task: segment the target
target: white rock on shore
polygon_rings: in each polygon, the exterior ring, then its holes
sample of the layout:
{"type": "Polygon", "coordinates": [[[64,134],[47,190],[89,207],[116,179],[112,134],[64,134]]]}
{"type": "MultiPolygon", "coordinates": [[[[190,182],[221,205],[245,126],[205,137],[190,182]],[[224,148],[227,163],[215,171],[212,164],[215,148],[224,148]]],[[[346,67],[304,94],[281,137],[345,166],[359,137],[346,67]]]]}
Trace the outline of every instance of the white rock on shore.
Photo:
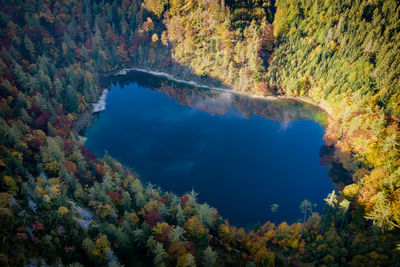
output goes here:
{"type": "Polygon", "coordinates": [[[106,109],[106,98],[109,91],[108,89],[104,89],[104,90],[101,96],[100,97],[99,101],[97,103],[93,103],[93,109],[92,113],[94,113],[102,111],[106,109]]]}

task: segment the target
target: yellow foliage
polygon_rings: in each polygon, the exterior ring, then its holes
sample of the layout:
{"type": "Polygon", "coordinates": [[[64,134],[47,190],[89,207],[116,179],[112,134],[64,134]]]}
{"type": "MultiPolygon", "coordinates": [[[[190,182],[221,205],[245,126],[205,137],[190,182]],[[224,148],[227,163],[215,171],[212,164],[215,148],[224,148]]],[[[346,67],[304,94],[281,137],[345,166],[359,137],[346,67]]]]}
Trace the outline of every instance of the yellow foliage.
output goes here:
{"type": "Polygon", "coordinates": [[[106,235],[100,235],[96,240],[95,244],[95,248],[92,250],[92,254],[99,257],[103,258],[105,255],[105,254],[110,247],[110,243],[108,240],[106,235]]]}
{"type": "Polygon", "coordinates": [[[185,254],[180,256],[178,259],[176,266],[179,267],[196,267],[196,263],[195,263],[193,255],[189,254],[191,253],[187,253],[185,254]]]}
{"type": "Polygon", "coordinates": [[[296,239],[292,241],[290,245],[290,247],[296,249],[298,246],[298,239],[296,239]]]}
{"type": "Polygon", "coordinates": [[[46,172],[51,173],[53,174],[58,172],[59,168],[59,163],[58,165],[57,161],[53,160],[53,161],[48,162],[42,165],[44,165],[43,167],[46,172]]]}
{"type": "Polygon", "coordinates": [[[335,52],[339,50],[339,44],[332,40],[331,42],[330,40],[329,47],[329,48],[331,52],[335,52]]]}
{"type": "Polygon", "coordinates": [[[73,121],[75,118],[75,116],[71,113],[70,112],[67,116],[67,119],[71,121],[73,121]]]}
{"type": "Polygon", "coordinates": [[[354,183],[354,184],[347,185],[343,190],[343,194],[348,197],[352,198],[358,193],[359,189],[360,189],[358,185],[354,183]]]}
{"type": "Polygon", "coordinates": [[[35,190],[38,194],[43,195],[45,191],[38,185],[36,185],[35,190]]]}
{"type": "Polygon", "coordinates": [[[21,164],[23,159],[22,153],[16,151],[12,151],[11,153],[21,164]]]}
{"type": "Polygon", "coordinates": [[[168,228],[170,229],[172,228],[168,225],[169,224],[165,222],[159,223],[159,222],[152,228],[152,233],[153,231],[154,235],[158,236],[164,233],[164,231],[168,230],[168,228]]]}
{"type": "Polygon", "coordinates": [[[130,220],[131,218],[133,222],[134,221],[136,224],[139,223],[140,219],[139,218],[135,212],[133,212],[129,214],[130,220]]]}
{"type": "Polygon", "coordinates": [[[151,42],[155,44],[159,41],[159,37],[158,37],[157,33],[154,33],[151,38],[151,42]]]}
{"type": "Polygon", "coordinates": [[[188,233],[194,237],[199,238],[201,237],[206,230],[204,226],[197,216],[193,216],[187,220],[184,226],[184,228],[188,233]]]}
{"type": "Polygon", "coordinates": [[[4,179],[4,182],[8,188],[8,192],[13,195],[16,195],[19,189],[16,180],[9,176],[4,176],[3,181],[4,179]]]}
{"type": "Polygon", "coordinates": [[[147,203],[146,204],[142,209],[142,210],[139,211],[139,214],[143,216],[148,213],[152,211],[157,211],[160,205],[159,201],[153,200],[147,203]]]}
{"type": "Polygon", "coordinates": [[[74,195],[76,198],[83,198],[85,196],[82,188],[80,187],[79,187],[75,190],[74,195]]]}
{"type": "Polygon", "coordinates": [[[112,210],[112,206],[109,204],[104,204],[100,202],[96,201],[92,201],[88,204],[96,209],[96,214],[102,218],[104,219],[106,217],[110,215],[111,215],[112,210]]]}
{"type": "Polygon", "coordinates": [[[69,209],[63,206],[62,206],[60,207],[59,207],[57,211],[60,215],[64,216],[65,215],[69,212],[69,209]]]}
{"type": "Polygon", "coordinates": [[[9,193],[1,192],[0,193],[0,207],[9,207],[7,206],[11,207],[11,203],[12,204],[10,199],[10,195],[9,193]]]}
{"type": "Polygon", "coordinates": [[[60,193],[59,185],[54,185],[56,184],[52,185],[51,185],[50,189],[50,193],[53,195],[57,196],[61,194],[60,193]]]}
{"type": "Polygon", "coordinates": [[[283,8],[282,9],[278,9],[275,15],[275,19],[273,23],[274,27],[274,32],[273,30],[274,37],[278,37],[278,36],[287,32],[288,32],[289,29],[288,28],[289,26],[286,18],[287,16],[287,10],[283,8]]]}
{"type": "Polygon", "coordinates": [[[398,189],[392,193],[394,199],[391,204],[391,212],[393,215],[395,221],[399,226],[400,224],[400,189],[398,189]]]}
{"type": "Polygon", "coordinates": [[[45,194],[42,196],[46,199],[45,200],[47,203],[50,202],[51,199],[49,195],[45,194]]]}
{"type": "Polygon", "coordinates": [[[275,255],[274,253],[269,251],[267,248],[263,247],[264,248],[259,249],[255,256],[255,262],[256,262],[258,266],[274,266],[275,259],[275,255]]]}
{"type": "Polygon", "coordinates": [[[154,13],[157,17],[161,17],[164,7],[168,1],[158,0],[145,0],[144,3],[144,7],[150,12],[154,13]]]}
{"type": "Polygon", "coordinates": [[[9,193],[6,193],[0,192],[0,216],[7,216],[12,215],[12,204],[9,193]]]}

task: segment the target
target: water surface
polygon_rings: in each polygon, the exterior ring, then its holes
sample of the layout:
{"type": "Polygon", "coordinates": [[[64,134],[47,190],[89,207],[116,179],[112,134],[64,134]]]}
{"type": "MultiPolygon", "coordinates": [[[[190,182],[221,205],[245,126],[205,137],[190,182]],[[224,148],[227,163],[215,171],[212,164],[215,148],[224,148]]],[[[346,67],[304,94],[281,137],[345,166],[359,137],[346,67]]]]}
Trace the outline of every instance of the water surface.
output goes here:
{"type": "Polygon", "coordinates": [[[256,223],[270,220],[278,222],[284,220],[293,222],[302,217],[299,207],[302,200],[307,199],[316,204],[315,211],[322,211],[323,199],[333,188],[332,182],[327,178],[327,168],[320,165],[319,150],[322,145],[324,114],[314,107],[290,100],[280,101],[270,101],[214,90],[202,89],[169,81],[167,79],[133,71],[125,76],[115,77],[108,80],[111,85],[111,89],[107,97],[105,110],[97,114],[94,122],[86,133],[87,138],[86,146],[99,157],[103,156],[105,151],[128,166],[141,175],[142,179],[158,185],[164,190],[181,195],[193,189],[199,193],[199,202],[206,202],[217,209],[221,215],[237,226],[250,227],[256,223]],[[271,213],[270,206],[275,203],[280,205],[276,213],[271,213]]]}

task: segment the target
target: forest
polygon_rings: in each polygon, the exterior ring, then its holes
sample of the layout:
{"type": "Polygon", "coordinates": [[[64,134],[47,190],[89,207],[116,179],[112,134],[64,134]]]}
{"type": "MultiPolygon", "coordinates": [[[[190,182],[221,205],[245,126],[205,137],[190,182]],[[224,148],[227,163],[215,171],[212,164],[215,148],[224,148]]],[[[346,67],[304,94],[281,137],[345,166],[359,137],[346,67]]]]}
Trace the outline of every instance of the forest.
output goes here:
{"type": "Polygon", "coordinates": [[[0,3],[0,266],[307,266],[397,266],[400,262],[400,75],[400,7],[396,0],[295,1],[283,0],[218,1],[196,0],[8,0],[0,3]],[[104,77],[126,67],[137,67],[168,72],[178,77],[231,88],[260,96],[286,96],[317,104],[324,108],[329,116],[321,156],[330,161],[330,176],[334,179],[336,190],[329,194],[322,214],[313,212],[311,202],[305,201],[299,206],[303,216],[294,224],[266,222],[246,231],[233,225],[214,208],[198,202],[195,190],[179,196],[149,183],[145,185],[136,173],[108,155],[98,158],[85,148],[79,134],[89,121],[93,107],[105,87],[104,77]]]}

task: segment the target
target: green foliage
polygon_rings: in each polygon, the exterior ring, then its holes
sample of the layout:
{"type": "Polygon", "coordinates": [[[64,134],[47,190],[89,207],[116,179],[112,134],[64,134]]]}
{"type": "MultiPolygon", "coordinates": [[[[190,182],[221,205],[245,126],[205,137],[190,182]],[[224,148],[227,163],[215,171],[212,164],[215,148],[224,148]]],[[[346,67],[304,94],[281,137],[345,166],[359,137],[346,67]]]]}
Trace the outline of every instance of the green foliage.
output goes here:
{"type": "Polygon", "coordinates": [[[400,196],[399,120],[400,112],[399,5],[391,0],[337,2],[326,0],[311,2],[276,0],[276,13],[271,1],[140,0],[136,1],[29,1],[12,0],[1,5],[0,22],[0,208],[2,236],[0,262],[2,266],[47,265],[60,264],[70,266],[135,264],[145,266],[151,263],[160,266],[211,266],[256,264],[260,266],[273,266],[291,260],[288,264],[304,264],[357,266],[371,264],[378,266],[395,265],[399,258],[400,196]],[[326,200],[331,207],[321,216],[313,213],[310,201],[302,202],[303,223],[273,225],[268,222],[254,230],[244,231],[228,224],[208,204],[199,204],[194,190],[180,198],[152,186],[144,186],[138,177],[108,155],[101,159],[95,158],[76,138],[77,126],[90,110],[102,90],[100,83],[104,74],[129,66],[159,69],[261,95],[284,94],[312,100],[324,106],[331,114],[325,136],[326,142],[336,146],[334,156],[352,175],[356,183],[342,188],[344,193],[330,194],[326,200]],[[385,231],[370,231],[376,226],[385,231]]]}
{"type": "Polygon", "coordinates": [[[209,246],[203,251],[203,255],[205,264],[204,266],[210,267],[215,266],[217,259],[217,253],[213,251],[211,247],[209,246]]]}

